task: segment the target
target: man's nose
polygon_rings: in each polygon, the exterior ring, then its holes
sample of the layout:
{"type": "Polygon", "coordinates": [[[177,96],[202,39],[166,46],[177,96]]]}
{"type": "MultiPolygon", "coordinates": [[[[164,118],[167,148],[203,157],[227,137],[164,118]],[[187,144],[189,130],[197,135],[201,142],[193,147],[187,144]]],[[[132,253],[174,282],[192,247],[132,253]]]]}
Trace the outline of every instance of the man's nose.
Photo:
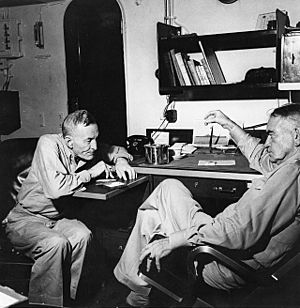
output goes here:
{"type": "Polygon", "coordinates": [[[93,150],[97,150],[97,141],[96,140],[92,140],[91,143],[91,147],[93,150]]]}

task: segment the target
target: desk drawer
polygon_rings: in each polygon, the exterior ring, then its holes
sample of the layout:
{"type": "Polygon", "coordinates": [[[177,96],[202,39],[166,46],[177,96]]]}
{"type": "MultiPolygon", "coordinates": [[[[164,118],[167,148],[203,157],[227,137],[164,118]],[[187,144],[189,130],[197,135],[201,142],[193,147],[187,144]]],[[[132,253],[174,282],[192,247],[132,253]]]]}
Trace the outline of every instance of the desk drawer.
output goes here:
{"type": "MultiPolygon", "coordinates": [[[[180,177],[176,178],[181,181],[192,193],[195,199],[202,198],[227,199],[236,200],[240,198],[244,193],[247,189],[247,182],[245,181],[234,180],[216,179],[196,178],[180,177]]],[[[166,176],[154,176],[153,178],[154,184],[154,188],[163,180],[167,178],[166,176]]]]}
{"type": "Polygon", "coordinates": [[[231,180],[207,179],[190,179],[186,178],[181,181],[190,189],[194,196],[207,197],[221,199],[231,199],[235,200],[240,198],[247,189],[247,183],[239,181],[231,180]]]}

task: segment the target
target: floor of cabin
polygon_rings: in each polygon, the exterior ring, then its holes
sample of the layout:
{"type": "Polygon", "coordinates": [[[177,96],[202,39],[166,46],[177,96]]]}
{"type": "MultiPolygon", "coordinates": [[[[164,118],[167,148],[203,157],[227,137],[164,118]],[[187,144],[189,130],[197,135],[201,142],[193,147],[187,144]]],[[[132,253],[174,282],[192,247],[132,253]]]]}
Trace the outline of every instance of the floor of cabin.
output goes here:
{"type": "MultiPolygon", "coordinates": [[[[130,291],[127,287],[118,282],[115,278],[112,272],[114,267],[111,264],[109,273],[97,292],[95,293],[93,297],[88,298],[83,296],[81,301],[76,307],[88,308],[117,307],[130,307],[126,304],[125,300],[130,291]]],[[[153,289],[151,293],[151,307],[173,307],[178,306],[176,302],[155,289],[153,289]]]]}
{"type": "MultiPolygon", "coordinates": [[[[83,284],[80,289],[80,300],[72,305],[65,307],[82,308],[102,308],[119,307],[117,308],[127,307],[125,300],[129,292],[128,288],[117,281],[113,274],[113,270],[116,260],[110,262],[104,265],[105,271],[100,271],[98,278],[88,279],[88,284],[83,284]]],[[[287,278],[282,280],[282,283],[275,288],[263,288],[257,292],[254,296],[250,297],[248,303],[245,307],[250,308],[298,308],[300,303],[299,282],[299,266],[287,278]]],[[[160,307],[169,308],[192,307],[196,299],[188,298],[179,303],[154,288],[153,288],[150,294],[150,307],[160,307]]],[[[231,308],[232,306],[223,297],[214,293],[214,300],[218,307],[223,307],[231,308]]],[[[46,306],[29,305],[27,302],[13,306],[21,308],[45,308],[46,306]]],[[[204,295],[204,290],[202,289],[201,294],[204,295]]]]}
{"type": "MultiPolygon", "coordinates": [[[[126,297],[130,291],[127,287],[118,282],[115,278],[113,274],[113,270],[116,260],[110,264],[107,264],[105,277],[99,277],[99,281],[95,280],[94,281],[90,281],[91,285],[81,287],[80,297],[78,301],[67,307],[82,308],[92,308],[129,307],[125,301],[126,297]]],[[[178,307],[191,307],[192,305],[185,303],[187,302],[178,303],[169,297],[165,295],[156,289],[153,288],[150,295],[151,301],[151,307],[171,307],[169,308],[178,307]]],[[[26,302],[14,306],[14,307],[27,308],[40,308],[45,306],[30,305],[26,302]]]]}

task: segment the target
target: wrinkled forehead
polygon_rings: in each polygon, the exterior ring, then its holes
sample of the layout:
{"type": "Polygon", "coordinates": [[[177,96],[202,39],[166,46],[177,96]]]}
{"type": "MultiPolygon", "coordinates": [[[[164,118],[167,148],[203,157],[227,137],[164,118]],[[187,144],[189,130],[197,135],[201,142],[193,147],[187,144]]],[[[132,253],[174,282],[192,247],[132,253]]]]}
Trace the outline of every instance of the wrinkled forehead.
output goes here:
{"type": "Polygon", "coordinates": [[[271,116],[267,124],[267,129],[266,127],[267,132],[278,132],[283,131],[290,130],[295,126],[293,122],[289,118],[285,118],[280,116],[273,117],[275,116],[271,116]]]}

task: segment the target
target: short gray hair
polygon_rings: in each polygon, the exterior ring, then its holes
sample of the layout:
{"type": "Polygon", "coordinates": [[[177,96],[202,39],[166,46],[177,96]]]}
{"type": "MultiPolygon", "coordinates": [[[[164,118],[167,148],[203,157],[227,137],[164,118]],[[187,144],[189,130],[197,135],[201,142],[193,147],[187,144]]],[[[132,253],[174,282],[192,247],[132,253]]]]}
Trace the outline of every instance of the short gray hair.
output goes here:
{"type": "Polygon", "coordinates": [[[97,124],[95,119],[93,115],[86,110],[78,110],[74,112],[69,114],[64,120],[62,124],[62,132],[63,136],[70,135],[76,126],[81,125],[87,126],[91,124],[97,124]]]}
{"type": "Polygon", "coordinates": [[[292,103],[294,104],[290,104],[284,105],[273,110],[273,111],[270,116],[271,117],[281,117],[286,119],[293,123],[296,127],[300,127],[300,104],[298,104],[292,103]]]}

